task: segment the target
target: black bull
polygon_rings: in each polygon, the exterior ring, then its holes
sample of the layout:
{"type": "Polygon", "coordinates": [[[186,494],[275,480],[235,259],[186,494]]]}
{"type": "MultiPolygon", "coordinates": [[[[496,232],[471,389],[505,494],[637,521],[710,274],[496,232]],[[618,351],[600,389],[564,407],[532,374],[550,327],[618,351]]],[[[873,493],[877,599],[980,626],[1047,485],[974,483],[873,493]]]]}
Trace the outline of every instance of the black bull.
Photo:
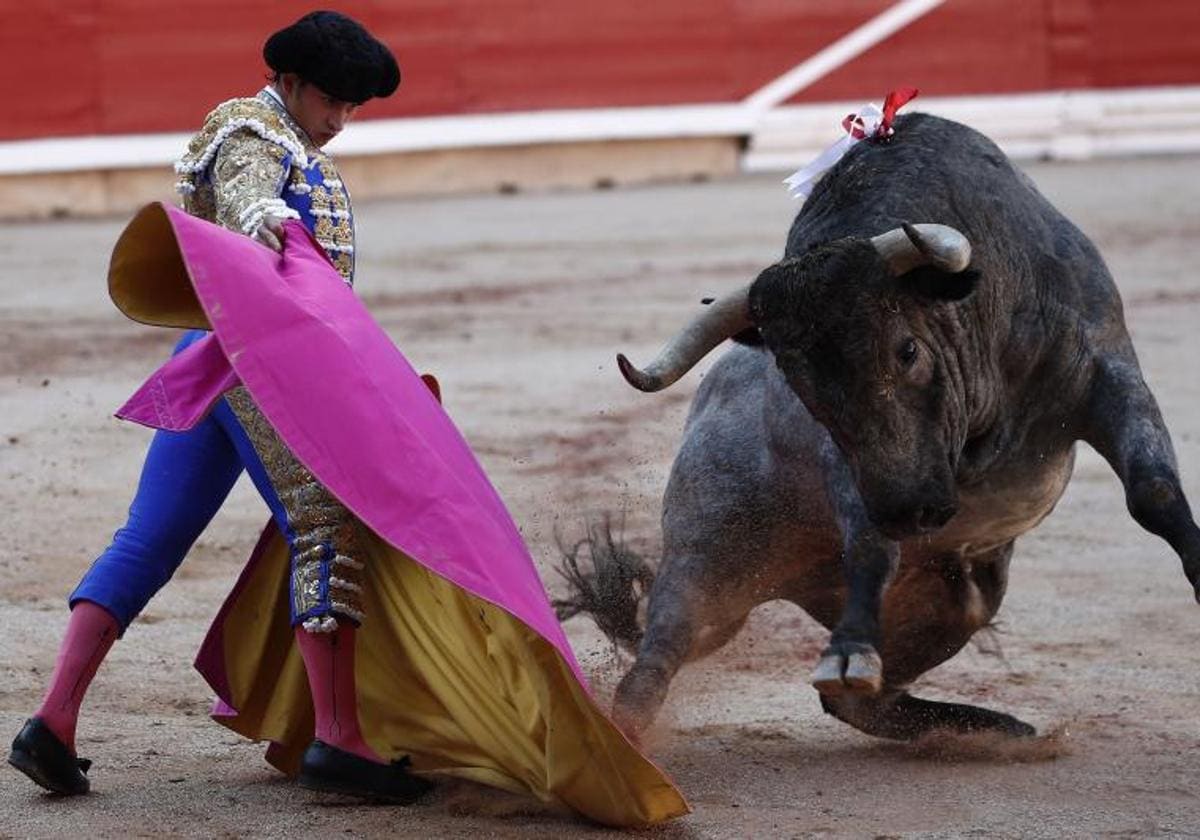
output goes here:
{"type": "Polygon", "coordinates": [[[1003,598],[1014,541],[1050,512],[1068,484],[1076,441],[1085,440],[1105,458],[1123,482],[1129,510],[1138,523],[1173,546],[1194,589],[1200,582],[1200,536],[1181,488],[1169,435],[1138,367],[1115,285],[1096,249],[987,138],[962,125],[920,114],[900,118],[891,143],[860,142],[818,184],[791,227],[784,260],[766,269],[751,286],[718,300],[677,336],[643,373],[620,357],[624,375],[643,391],[667,387],[726,337],[741,341],[712,367],[695,398],[665,494],[662,517],[664,556],[650,590],[644,632],[630,614],[629,569],[601,566],[565,611],[591,610],[603,626],[626,628],[623,641],[637,645],[637,660],[616,690],[614,715],[629,732],[641,731],[657,714],[678,667],[727,643],[755,606],[773,599],[791,600],[833,631],[812,678],[826,711],[872,735],[908,739],[936,727],[1032,734],[1032,727],[1008,715],[978,707],[921,700],[905,692],[905,685],[954,654],[994,616],[1003,598]]]}

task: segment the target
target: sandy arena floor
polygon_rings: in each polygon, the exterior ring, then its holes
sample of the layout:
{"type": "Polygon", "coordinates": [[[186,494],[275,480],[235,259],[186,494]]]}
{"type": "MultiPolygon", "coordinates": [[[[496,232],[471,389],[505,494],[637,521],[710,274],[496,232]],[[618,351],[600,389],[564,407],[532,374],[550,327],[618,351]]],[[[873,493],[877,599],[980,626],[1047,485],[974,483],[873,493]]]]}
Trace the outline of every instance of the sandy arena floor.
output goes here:
{"type": "MultiPolygon", "coordinates": [[[[998,639],[1003,657],[969,649],[921,681],[923,696],[976,701],[1008,711],[1058,735],[1019,755],[985,744],[949,743],[920,750],[871,739],[824,715],[806,678],[826,634],[791,605],[768,605],[726,650],[680,674],[649,747],[692,801],[693,815],[649,834],[656,837],[920,836],[925,837],[1200,836],[1200,614],[1174,555],[1127,516],[1119,484],[1099,457],[1085,448],[1059,510],[1018,546],[998,639]]],[[[359,289],[372,310],[417,366],[441,376],[446,402],[520,523],[554,592],[555,533],[580,537],[585,516],[609,510],[623,514],[629,540],[656,552],[659,499],[688,402],[703,370],[662,395],[640,395],[622,384],[612,358],[619,348],[642,360],[694,309],[699,298],[745,282],[780,253],[794,207],[775,177],[583,193],[441,199],[361,205],[359,289]]],[[[257,747],[208,720],[209,692],[189,662],[267,515],[245,480],[176,577],[114,649],[85,704],[79,747],[92,760],[93,796],[70,801],[46,797],[16,772],[0,766],[0,836],[263,836],[584,837],[606,832],[530,803],[474,787],[444,788],[430,805],[406,809],[332,803],[287,783],[265,764],[257,747]]],[[[149,433],[111,419],[111,412],[168,353],[172,336],[125,321],[108,302],[102,280],[119,221],[2,226],[0,239],[0,498],[7,544],[0,561],[0,732],[10,738],[39,700],[65,620],[64,597],[124,516],[149,433]]],[[[1143,366],[1173,432],[1186,486],[1200,505],[1200,278],[1200,157],[1030,166],[1037,183],[1097,242],[1119,282],[1143,366]]],[[[590,624],[575,619],[567,631],[603,690],[624,667],[590,624]]]]}

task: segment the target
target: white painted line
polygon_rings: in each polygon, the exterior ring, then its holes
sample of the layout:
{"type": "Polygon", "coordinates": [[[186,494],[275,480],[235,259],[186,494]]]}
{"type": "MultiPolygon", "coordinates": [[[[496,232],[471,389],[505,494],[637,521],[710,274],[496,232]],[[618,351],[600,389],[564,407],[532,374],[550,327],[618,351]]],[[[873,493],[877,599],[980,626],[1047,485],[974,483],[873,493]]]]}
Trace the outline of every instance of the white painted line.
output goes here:
{"type": "Polygon", "coordinates": [[[906,26],[943,4],[946,0],[903,0],[887,10],[823,49],[805,61],[761,88],[743,100],[742,104],[758,112],[766,111],[779,105],[816,81],[844,65],[906,26]]]}
{"type": "Polygon", "coordinates": [[[748,136],[755,127],[755,115],[737,103],[713,103],[694,105],[566,110],[370,121],[352,125],[327,148],[336,155],[351,155],[452,148],[523,145],[545,143],[644,139],[670,137],[748,136]]]}
{"type": "MultiPolygon", "coordinates": [[[[761,114],[739,103],[633,108],[590,109],[365,121],[354,124],[329,147],[333,153],[345,156],[554,143],[701,137],[751,137],[751,145],[744,162],[749,169],[782,169],[800,166],[838,137],[842,117],[863,103],[854,101],[780,107],[761,114]]],[[[1200,86],[1040,92],[1013,96],[974,96],[919,99],[910,109],[940,114],[976,127],[1015,156],[1076,153],[1128,154],[1199,150],[1194,138],[1200,134],[1200,86]],[[1091,138],[1086,144],[1074,139],[1080,135],[1091,138]]],[[[166,167],[181,154],[189,138],[187,133],[60,138],[0,143],[0,175],[166,167]]]]}
{"type": "Polygon", "coordinates": [[[88,136],[0,142],[0,174],[25,174],[102,169],[117,169],[161,166],[172,163],[182,154],[190,138],[190,134],[144,134],[136,135],[88,136]]]}
{"type": "MultiPolygon", "coordinates": [[[[750,135],[755,127],[755,114],[736,102],[694,105],[632,108],[607,108],[369,120],[354,123],[327,147],[333,155],[364,155],[462,148],[571,142],[750,135]]],[[[153,167],[171,164],[182,154],[191,135],[187,134],[95,136],[0,142],[0,175],[11,174],[153,167]]]]}

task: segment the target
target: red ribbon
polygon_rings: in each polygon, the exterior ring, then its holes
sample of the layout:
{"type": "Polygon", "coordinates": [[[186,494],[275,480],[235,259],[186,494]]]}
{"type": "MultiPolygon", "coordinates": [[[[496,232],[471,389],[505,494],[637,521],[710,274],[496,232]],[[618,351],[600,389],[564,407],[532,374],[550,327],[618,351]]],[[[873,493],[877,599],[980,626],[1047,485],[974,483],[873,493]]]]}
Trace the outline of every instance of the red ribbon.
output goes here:
{"type": "MultiPolygon", "coordinates": [[[[895,89],[888,93],[885,99],[883,107],[883,114],[880,124],[874,134],[874,139],[888,139],[894,134],[893,124],[897,111],[905,104],[915,98],[918,94],[918,89],[910,87],[895,89]]],[[[843,129],[856,139],[861,140],[866,138],[865,126],[861,117],[856,114],[850,114],[842,122],[843,129]]]]}
{"type": "Polygon", "coordinates": [[[918,95],[918,88],[906,87],[889,92],[884,103],[882,121],[877,134],[884,136],[890,136],[893,132],[892,124],[895,118],[898,109],[918,95]]]}

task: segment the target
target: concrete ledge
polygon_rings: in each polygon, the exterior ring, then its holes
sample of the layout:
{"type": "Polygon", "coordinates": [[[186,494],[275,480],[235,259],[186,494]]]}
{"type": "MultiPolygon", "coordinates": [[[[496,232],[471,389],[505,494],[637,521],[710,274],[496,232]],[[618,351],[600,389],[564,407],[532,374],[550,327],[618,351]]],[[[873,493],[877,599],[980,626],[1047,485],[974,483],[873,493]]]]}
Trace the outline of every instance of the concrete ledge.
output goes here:
{"type": "Polygon", "coordinates": [[[575,188],[730,175],[739,171],[741,144],[736,137],[697,137],[689,138],[582,142],[457,149],[338,158],[339,167],[357,200],[406,195],[525,189],[575,188]]]}
{"type": "Polygon", "coordinates": [[[173,186],[175,179],[170,168],[157,167],[144,169],[101,170],[0,175],[0,220],[14,220],[98,216],[126,213],[152,200],[174,200],[173,186]]]}
{"type": "MultiPolygon", "coordinates": [[[[555,143],[338,156],[339,168],[356,201],[424,194],[577,188],[731,175],[739,170],[741,144],[736,137],[692,137],[688,138],[555,143]]],[[[46,173],[0,174],[0,220],[124,215],[153,200],[177,201],[173,188],[175,177],[169,166],[46,173]]]]}

